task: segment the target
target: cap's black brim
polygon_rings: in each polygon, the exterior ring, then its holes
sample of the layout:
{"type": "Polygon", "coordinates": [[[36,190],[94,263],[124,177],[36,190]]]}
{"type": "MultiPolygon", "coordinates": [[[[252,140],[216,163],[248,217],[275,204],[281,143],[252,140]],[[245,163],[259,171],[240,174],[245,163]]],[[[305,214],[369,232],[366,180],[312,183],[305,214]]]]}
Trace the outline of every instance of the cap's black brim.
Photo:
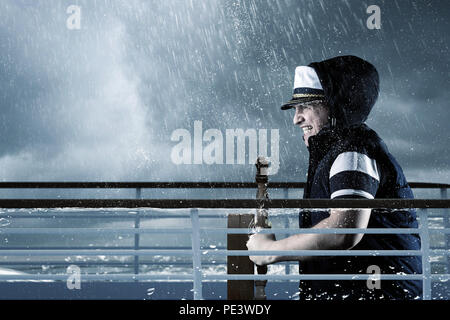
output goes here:
{"type": "Polygon", "coordinates": [[[303,97],[305,98],[293,99],[287,102],[281,106],[281,110],[287,110],[295,107],[295,105],[318,100],[323,100],[323,98],[313,97],[303,97]]]}

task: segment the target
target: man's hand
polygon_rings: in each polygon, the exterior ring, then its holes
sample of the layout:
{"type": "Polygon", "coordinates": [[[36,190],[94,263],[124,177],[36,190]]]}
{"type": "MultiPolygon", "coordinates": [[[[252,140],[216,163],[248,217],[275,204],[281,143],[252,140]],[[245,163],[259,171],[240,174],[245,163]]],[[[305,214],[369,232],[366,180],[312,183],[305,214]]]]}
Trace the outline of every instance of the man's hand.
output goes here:
{"type": "MultiPolygon", "coordinates": [[[[262,251],[273,250],[273,246],[276,240],[276,239],[274,234],[257,233],[250,236],[248,241],[246,245],[247,245],[248,250],[255,251],[262,251]]],[[[261,266],[273,263],[275,260],[276,256],[249,256],[250,260],[256,264],[261,266]]]]}

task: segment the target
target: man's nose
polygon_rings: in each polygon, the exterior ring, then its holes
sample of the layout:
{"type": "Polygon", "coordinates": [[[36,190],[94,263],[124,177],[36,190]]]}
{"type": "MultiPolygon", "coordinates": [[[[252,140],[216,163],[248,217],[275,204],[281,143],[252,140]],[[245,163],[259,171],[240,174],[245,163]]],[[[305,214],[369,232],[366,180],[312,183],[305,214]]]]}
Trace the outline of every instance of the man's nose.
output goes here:
{"type": "Polygon", "coordinates": [[[293,120],[293,124],[296,125],[304,121],[303,113],[301,108],[296,108],[296,109],[293,120]]]}

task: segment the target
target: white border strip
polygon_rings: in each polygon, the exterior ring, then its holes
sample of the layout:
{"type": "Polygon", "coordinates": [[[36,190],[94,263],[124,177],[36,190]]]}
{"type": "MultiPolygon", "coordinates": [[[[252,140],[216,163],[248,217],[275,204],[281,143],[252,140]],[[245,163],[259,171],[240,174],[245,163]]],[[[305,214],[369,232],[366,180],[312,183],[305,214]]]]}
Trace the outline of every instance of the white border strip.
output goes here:
{"type": "Polygon", "coordinates": [[[369,175],[378,181],[380,180],[377,168],[376,161],[370,158],[366,155],[356,152],[345,152],[338,155],[333,164],[330,170],[330,178],[335,175],[341,172],[346,171],[359,171],[365,173],[369,175]]]}
{"type": "Polygon", "coordinates": [[[374,199],[374,196],[367,192],[362,190],[348,189],[342,189],[337,191],[336,191],[331,194],[331,199],[332,199],[339,196],[354,195],[362,196],[363,197],[369,199],[374,199]]]}

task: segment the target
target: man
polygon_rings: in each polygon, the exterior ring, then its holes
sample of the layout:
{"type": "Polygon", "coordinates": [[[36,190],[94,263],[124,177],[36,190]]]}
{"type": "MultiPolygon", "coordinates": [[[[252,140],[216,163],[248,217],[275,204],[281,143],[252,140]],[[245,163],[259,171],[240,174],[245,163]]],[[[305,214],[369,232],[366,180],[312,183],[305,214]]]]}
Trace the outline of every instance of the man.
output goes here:
{"type": "MultiPolygon", "coordinates": [[[[304,142],[310,152],[307,184],[304,191],[304,198],[338,199],[343,198],[413,198],[412,192],[399,165],[377,134],[364,123],[377,99],[379,90],[379,78],[377,70],[368,62],[354,56],[341,56],[295,68],[294,97],[280,108],[284,110],[296,108],[293,123],[302,129],[304,142]]],[[[272,234],[253,234],[247,244],[249,250],[391,250],[420,250],[420,238],[415,234],[299,234],[277,241],[272,234]]],[[[251,256],[251,260],[260,266],[283,261],[299,261],[299,272],[306,274],[363,274],[372,273],[370,267],[384,274],[420,274],[422,270],[420,257],[394,256],[337,256],[331,257],[295,256],[251,256]]],[[[350,280],[334,281],[317,280],[300,282],[300,299],[421,299],[422,281],[399,280],[395,281],[381,280],[378,286],[368,286],[366,280],[350,280]]],[[[299,218],[301,228],[417,228],[416,210],[344,209],[331,209],[330,211],[302,210],[299,218]]]]}

